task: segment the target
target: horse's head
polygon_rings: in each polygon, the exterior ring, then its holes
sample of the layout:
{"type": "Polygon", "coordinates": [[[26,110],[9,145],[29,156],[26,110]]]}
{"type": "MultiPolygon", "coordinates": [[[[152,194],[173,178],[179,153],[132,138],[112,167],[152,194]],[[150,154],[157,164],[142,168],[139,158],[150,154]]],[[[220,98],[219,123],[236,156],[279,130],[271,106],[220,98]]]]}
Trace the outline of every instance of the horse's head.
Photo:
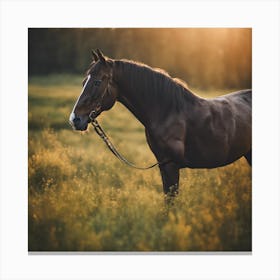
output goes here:
{"type": "Polygon", "coordinates": [[[105,110],[109,110],[114,104],[117,98],[117,93],[116,86],[113,81],[113,60],[104,57],[100,50],[97,50],[96,53],[92,51],[93,57],[93,62],[92,62],[85,78],[83,82],[83,86],[82,91],[79,98],[78,98],[70,115],[69,121],[72,126],[75,130],[86,130],[89,123],[91,119],[96,118],[101,112],[105,110]]]}

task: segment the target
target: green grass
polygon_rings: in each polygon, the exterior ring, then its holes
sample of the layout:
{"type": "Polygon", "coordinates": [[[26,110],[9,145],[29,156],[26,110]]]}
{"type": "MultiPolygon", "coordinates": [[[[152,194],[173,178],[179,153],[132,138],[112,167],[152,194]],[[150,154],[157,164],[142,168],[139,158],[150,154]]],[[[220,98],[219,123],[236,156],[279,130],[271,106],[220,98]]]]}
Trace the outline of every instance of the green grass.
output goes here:
{"type": "MultiPolygon", "coordinates": [[[[82,77],[65,75],[55,75],[46,77],[30,77],[29,82],[29,107],[28,194],[28,246],[30,251],[251,251],[251,169],[243,158],[226,167],[209,170],[205,169],[182,169],[180,173],[180,193],[173,206],[167,207],[164,202],[160,175],[157,168],[146,171],[138,171],[125,166],[116,159],[92,130],[87,133],[73,132],[68,123],[68,118],[76,99],[80,93],[82,77]]],[[[120,151],[131,161],[141,165],[147,165],[155,162],[155,158],[147,146],[143,128],[127,109],[117,103],[114,108],[99,117],[100,122],[120,151]]],[[[204,96],[215,96],[216,92],[194,91],[204,96]]],[[[229,91],[219,91],[218,94],[225,93],[229,91]]]]}

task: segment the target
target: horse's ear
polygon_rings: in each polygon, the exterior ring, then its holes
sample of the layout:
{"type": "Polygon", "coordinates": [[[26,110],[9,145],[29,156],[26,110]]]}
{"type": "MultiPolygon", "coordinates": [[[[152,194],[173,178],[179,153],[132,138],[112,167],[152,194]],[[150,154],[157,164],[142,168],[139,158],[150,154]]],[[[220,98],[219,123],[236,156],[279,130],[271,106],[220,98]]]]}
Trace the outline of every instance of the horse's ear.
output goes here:
{"type": "Polygon", "coordinates": [[[102,52],[98,49],[97,48],[96,52],[100,61],[103,62],[107,61],[106,60],[102,52]]]}
{"type": "Polygon", "coordinates": [[[91,50],[93,60],[96,62],[98,61],[98,57],[96,53],[95,54],[94,50],[91,50]]]}

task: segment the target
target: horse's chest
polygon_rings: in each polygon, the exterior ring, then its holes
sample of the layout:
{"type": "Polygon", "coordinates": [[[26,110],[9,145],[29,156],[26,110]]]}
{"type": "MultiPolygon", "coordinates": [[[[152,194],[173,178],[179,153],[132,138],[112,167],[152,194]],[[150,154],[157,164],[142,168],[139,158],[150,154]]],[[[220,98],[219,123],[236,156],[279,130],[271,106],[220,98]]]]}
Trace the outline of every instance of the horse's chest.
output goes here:
{"type": "Polygon", "coordinates": [[[186,125],[184,121],[180,119],[175,120],[163,123],[159,123],[155,126],[154,126],[152,130],[148,132],[151,135],[150,140],[152,141],[153,151],[160,155],[160,157],[168,157],[177,159],[181,161],[183,160],[185,152],[185,145],[186,125]]]}

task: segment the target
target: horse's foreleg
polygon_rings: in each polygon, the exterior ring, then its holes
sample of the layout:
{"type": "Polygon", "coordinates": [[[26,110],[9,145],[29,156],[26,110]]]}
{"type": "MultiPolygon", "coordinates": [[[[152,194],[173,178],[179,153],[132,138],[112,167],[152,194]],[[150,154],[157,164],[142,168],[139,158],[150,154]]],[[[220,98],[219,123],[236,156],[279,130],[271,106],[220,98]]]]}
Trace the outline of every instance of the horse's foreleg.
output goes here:
{"type": "Polygon", "coordinates": [[[153,139],[150,135],[147,130],[145,130],[146,134],[147,141],[151,149],[160,163],[159,166],[162,179],[163,183],[163,190],[166,195],[173,196],[173,197],[177,195],[178,194],[179,184],[179,166],[173,162],[168,160],[171,158],[165,156],[165,153],[159,147],[159,146],[156,141],[153,141],[153,139]]]}
{"type": "Polygon", "coordinates": [[[175,196],[178,194],[179,186],[179,169],[178,165],[172,162],[168,162],[170,163],[164,163],[159,166],[162,178],[163,184],[163,189],[164,193],[171,196],[175,196]]]}

